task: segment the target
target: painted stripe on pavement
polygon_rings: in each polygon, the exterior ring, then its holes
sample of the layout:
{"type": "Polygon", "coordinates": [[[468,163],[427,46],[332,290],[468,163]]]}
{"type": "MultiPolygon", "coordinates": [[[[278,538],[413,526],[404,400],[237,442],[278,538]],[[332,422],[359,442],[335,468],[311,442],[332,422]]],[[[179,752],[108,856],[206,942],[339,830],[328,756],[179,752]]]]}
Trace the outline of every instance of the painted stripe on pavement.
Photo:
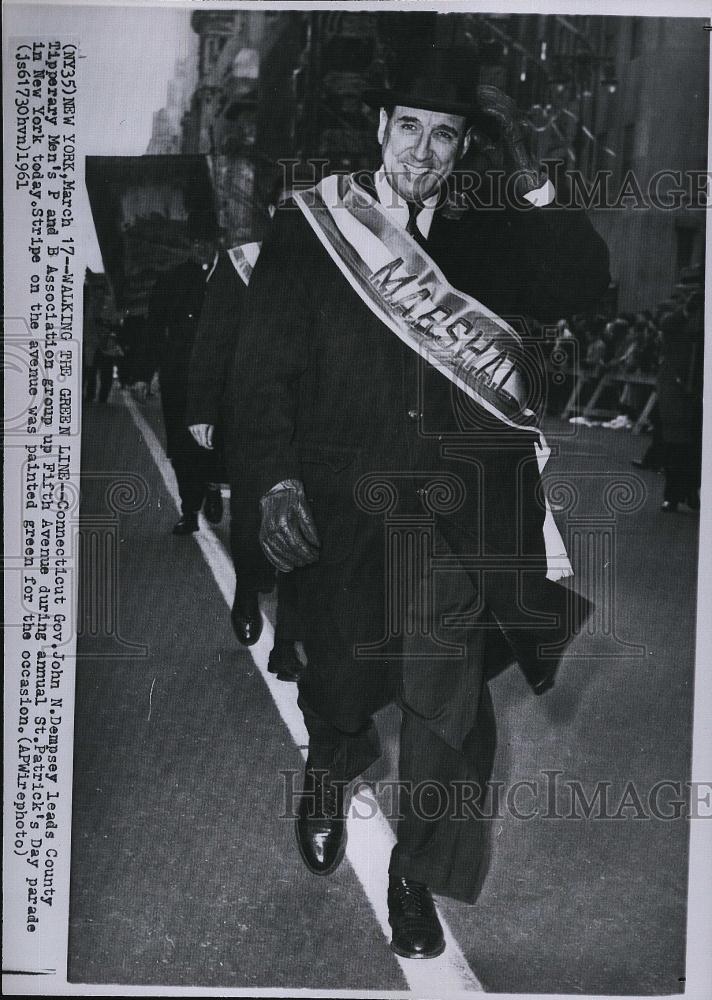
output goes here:
{"type": "MultiPolygon", "coordinates": [[[[348,840],[346,856],[362,886],[385,937],[390,942],[386,894],[390,853],[395,842],[394,833],[368,788],[360,788],[359,801],[369,819],[357,818],[351,809],[347,824],[348,840]]],[[[442,914],[438,909],[447,947],[441,956],[428,960],[410,960],[394,955],[413,994],[421,999],[442,996],[454,997],[474,991],[483,991],[483,987],[470,967],[442,914]]],[[[296,699],[296,686],[280,681],[266,670],[274,636],[273,624],[262,611],[264,626],[259,641],[248,649],[295,743],[305,758],[308,737],[296,699]]],[[[228,607],[232,607],[235,585],[235,574],[231,559],[223,545],[201,513],[199,517],[200,531],[193,535],[228,607]]],[[[143,439],[176,507],[180,512],[180,501],[172,468],[161,443],[134,400],[128,393],[122,393],[122,399],[143,439]]]]}

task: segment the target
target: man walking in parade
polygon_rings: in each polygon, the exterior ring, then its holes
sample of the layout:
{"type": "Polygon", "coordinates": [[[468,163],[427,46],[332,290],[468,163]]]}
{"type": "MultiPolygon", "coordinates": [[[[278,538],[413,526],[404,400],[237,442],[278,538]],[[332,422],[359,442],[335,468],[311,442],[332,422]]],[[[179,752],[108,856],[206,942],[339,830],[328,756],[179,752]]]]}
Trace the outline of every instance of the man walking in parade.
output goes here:
{"type": "MultiPolygon", "coordinates": [[[[258,594],[271,592],[275,584],[275,569],[267,560],[259,544],[259,511],[245,491],[240,475],[230,476],[230,469],[239,464],[240,442],[234,441],[231,455],[223,455],[225,390],[240,332],[240,317],[252,269],[259,253],[260,245],[255,242],[221,250],[209,279],[191,357],[188,376],[186,419],[189,432],[200,448],[216,457],[219,464],[224,465],[230,480],[230,547],[236,575],[236,587],[231,613],[233,631],[241,645],[252,646],[259,640],[263,629],[258,594]]],[[[294,681],[302,668],[294,646],[298,633],[292,578],[279,573],[277,616],[274,641],[267,668],[281,680],[294,681]]],[[[281,193],[281,177],[270,194],[267,213],[272,219],[281,193]]]]}
{"type": "Polygon", "coordinates": [[[192,212],[188,220],[189,258],[164,273],[157,282],[149,302],[148,325],[152,348],[152,367],[159,372],[162,410],[167,442],[166,450],[176,477],[181,503],[181,517],[172,530],[175,535],[189,535],[199,530],[198,513],[202,507],[207,521],[219,524],[223,511],[220,489],[220,471],[214,453],[200,448],[189,432],[186,422],[188,379],[192,351],[209,276],[215,263],[217,238],[217,220],[211,211],[192,212]]]}
{"type": "Polygon", "coordinates": [[[311,872],[333,873],[345,852],[345,787],[380,756],[373,714],[394,698],[402,711],[399,776],[404,789],[430,788],[424,795],[405,795],[389,870],[388,902],[394,952],[408,958],[433,958],[445,945],[430,892],[474,902],[483,852],[483,824],[436,810],[427,795],[443,794],[448,804],[463,782],[483,793],[494,753],[494,716],[485,677],[485,639],[501,634],[537,694],[550,687],[563,650],[585,611],[572,592],[553,582],[552,545],[561,544],[538,490],[543,455],[536,423],[542,389],[526,341],[526,317],[548,322],[591,306],[608,286],[608,251],[582,212],[557,210],[552,186],[528,158],[515,104],[494,87],[478,87],[473,66],[458,78],[453,52],[437,51],[420,76],[366,96],[378,113],[382,164],[373,174],[330,177],[280,207],[251,277],[232,380],[232,447],[240,442],[255,504],[260,503],[262,548],[276,569],[294,576],[308,662],[299,682],[299,702],[310,738],[304,785],[295,823],[299,852],[311,872]],[[454,188],[456,166],[476,134],[496,135],[506,158],[514,204],[464,205],[454,188]]]}

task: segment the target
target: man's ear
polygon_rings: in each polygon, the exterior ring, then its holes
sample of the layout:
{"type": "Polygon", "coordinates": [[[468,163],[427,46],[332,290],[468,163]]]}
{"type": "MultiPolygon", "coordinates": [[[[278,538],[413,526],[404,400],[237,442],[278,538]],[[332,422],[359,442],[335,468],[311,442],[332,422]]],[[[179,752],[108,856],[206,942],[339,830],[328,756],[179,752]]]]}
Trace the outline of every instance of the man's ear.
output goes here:
{"type": "Polygon", "coordinates": [[[380,108],[379,123],[377,135],[378,142],[382,145],[384,141],[387,124],[388,124],[389,116],[387,112],[384,108],[380,108]]]}

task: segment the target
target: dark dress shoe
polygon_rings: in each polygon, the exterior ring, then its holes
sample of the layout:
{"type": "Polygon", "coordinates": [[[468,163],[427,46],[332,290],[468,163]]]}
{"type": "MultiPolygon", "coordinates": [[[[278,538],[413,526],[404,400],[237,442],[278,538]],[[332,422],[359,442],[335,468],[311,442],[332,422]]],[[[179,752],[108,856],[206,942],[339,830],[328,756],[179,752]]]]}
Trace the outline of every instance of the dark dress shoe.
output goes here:
{"type": "Polygon", "coordinates": [[[271,651],[268,662],[268,671],[276,675],[279,680],[289,682],[297,681],[303,669],[303,665],[297,654],[293,643],[276,643],[271,651]]]}
{"type": "Polygon", "coordinates": [[[403,958],[424,959],[437,957],[445,950],[445,943],[442,928],[429,890],[425,884],[413,881],[404,877],[389,876],[388,899],[389,921],[393,931],[391,946],[392,951],[403,958]]]}
{"type": "Polygon", "coordinates": [[[331,874],[339,865],[344,855],[346,844],[346,823],[344,813],[344,782],[328,780],[325,771],[314,770],[307,765],[305,772],[304,786],[295,823],[296,838],[301,856],[308,869],[314,874],[323,876],[331,874]]]}
{"type": "Polygon", "coordinates": [[[246,595],[236,595],[231,612],[231,623],[237,639],[242,645],[251,646],[257,642],[262,632],[263,624],[257,591],[246,595]]]}
{"type": "Polygon", "coordinates": [[[217,524],[221,522],[223,515],[223,502],[220,489],[211,488],[207,490],[206,496],[203,506],[203,512],[207,521],[212,524],[217,524]]]}
{"type": "Polygon", "coordinates": [[[187,535],[198,531],[199,527],[197,513],[184,513],[172,529],[173,535],[187,535]]]}
{"type": "Polygon", "coordinates": [[[532,686],[533,693],[538,696],[541,696],[553,687],[555,682],[556,670],[553,670],[539,680],[533,683],[532,686]]]}
{"type": "Polygon", "coordinates": [[[660,509],[664,512],[671,513],[677,512],[678,507],[678,503],[675,501],[671,501],[665,500],[662,504],[660,509]]]}

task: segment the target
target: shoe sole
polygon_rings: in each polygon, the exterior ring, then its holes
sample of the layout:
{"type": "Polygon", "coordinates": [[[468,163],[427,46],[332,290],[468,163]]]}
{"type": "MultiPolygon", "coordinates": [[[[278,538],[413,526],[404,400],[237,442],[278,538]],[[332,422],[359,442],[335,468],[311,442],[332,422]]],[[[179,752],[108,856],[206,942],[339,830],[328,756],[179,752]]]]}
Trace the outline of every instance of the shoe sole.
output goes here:
{"type": "Polygon", "coordinates": [[[398,948],[392,941],[390,944],[390,949],[397,955],[402,958],[415,960],[422,959],[430,959],[438,957],[444,952],[446,946],[444,940],[442,944],[436,951],[424,953],[410,953],[398,948]]]}
{"type": "Polygon", "coordinates": [[[344,834],[342,843],[334,861],[328,868],[315,869],[308,860],[304,852],[298,831],[297,822],[295,820],[294,830],[300,855],[307,869],[313,874],[317,876],[327,876],[331,874],[338,868],[342,861],[345,854],[347,840],[346,829],[344,826],[344,834]]]}

